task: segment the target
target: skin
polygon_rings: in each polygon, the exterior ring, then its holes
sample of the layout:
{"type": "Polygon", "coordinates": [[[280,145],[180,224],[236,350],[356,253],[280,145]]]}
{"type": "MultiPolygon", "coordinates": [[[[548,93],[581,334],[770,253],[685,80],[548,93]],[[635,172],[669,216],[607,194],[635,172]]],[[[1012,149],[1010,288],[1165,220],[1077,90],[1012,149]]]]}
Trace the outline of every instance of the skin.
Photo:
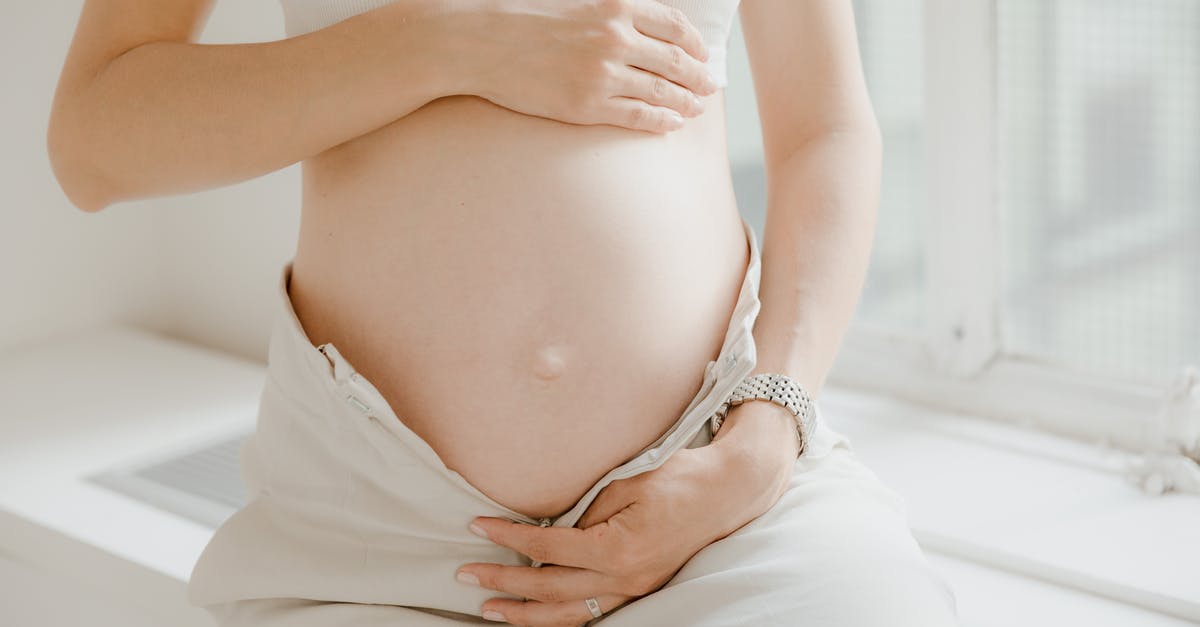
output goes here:
{"type": "MultiPolygon", "coordinates": [[[[741,0],[740,17],[752,68],[764,138],[768,199],[760,295],[763,305],[754,329],[759,362],[753,372],[787,373],[818,398],[862,289],[875,225],[881,162],[881,139],[863,79],[850,3],[836,0],[741,0]]],[[[795,454],[790,414],[771,402],[751,402],[733,408],[712,446],[679,451],[654,471],[609,485],[592,505],[576,529],[540,528],[482,516],[472,523],[493,541],[556,567],[533,568],[473,563],[462,566],[485,587],[528,599],[493,598],[483,605],[497,619],[520,625],[577,625],[592,618],[581,599],[596,597],[605,612],[660,588],[694,553],[769,510],[786,488],[795,454]]]]}
{"type": "Polygon", "coordinates": [[[610,124],[657,133],[679,127],[671,112],[690,117],[700,112],[691,96],[714,93],[697,58],[706,56],[700,36],[678,12],[648,0],[582,0],[573,3],[539,0],[409,0],[374,10],[304,36],[263,43],[206,46],[195,42],[216,0],[86,0],[56,91],[47,137],[52,167],[70,201],[84,211],[97,211],[119,201],[206,189],[253,178],[314,156],[403,117],[435,99],[456,94],[475,94],[520,112],[581,124],[610,124]]]}
{"type": "MultiPolygon", "coordinates": [[[[97,210],[121,200],[227,184],[303,160],[303,217],[289,294],[313,343],[332,341],[449,466],[501,504],[531,516],[558,515],[574,504],[587,488],[673,424],[699,387],[705,362],[716,357],[744,274],[747,251],[728,174],[721,95],[704,89],[696,39],[653,0],[409,2],[391,5],[305,36],[263,44],[209,47],[191,43],[210,5],[207,1],[88,0],[58,89],[49,137],[52,162],[68,196],[83,209],[97,210]],[[689,118],[673,131],[664,107],[683,111],[689,118]],[[654,88],[653,68],[674,76],[668,89],[654,88]],[[584,42],[559,51],[553,41],[584,42]]],[[[849,3],[835,0],[743,0],[740,11],[758,94],[768,176],[768,219],[763,244],[762,309],[755,327],[759,372],[785,372],[817,396],[862,288],[878,197],[880,138],[862,80],[849,3]]],[[[595,595],[605,611],[661,587],[695,552],[770,509],[786,485],[796,453],[791,416],[775,404],[753,401],[732,410],[712,446],[677,452],[658,469],[608,486],[574,529],[538,528],[485,517],[475,521],[491,540],[551,565],[539,569],[468,563],[459,570],[500,593],[480,609],[519,625],[575,625],[591,618],[582,599],[595,595]]]]}

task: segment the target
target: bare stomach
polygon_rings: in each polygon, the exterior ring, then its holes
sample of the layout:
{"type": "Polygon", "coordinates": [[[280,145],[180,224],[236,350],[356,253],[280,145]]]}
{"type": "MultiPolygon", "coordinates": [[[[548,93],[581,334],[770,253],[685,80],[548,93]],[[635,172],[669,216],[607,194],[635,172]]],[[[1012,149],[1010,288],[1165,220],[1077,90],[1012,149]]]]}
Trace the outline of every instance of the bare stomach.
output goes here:
{"type": "Polygon", "coordinates": [[[602,474],[628,460],[672,426],[700,387],[706,362],[717,357],[744,275],[749,253],[729,179],[722,95],[707,98],[708,111],[672,134],[656,135],[605,126],[577,126],[521,115],[474,97],[442,98],[388,126],[305,161],[303,216],[289,293],[300,320],[314,344],[330,342],[383,394],[402,421],[432,446],[446,464],[498,503],[532,517],[557,516],[573,505],[602,474]]]}

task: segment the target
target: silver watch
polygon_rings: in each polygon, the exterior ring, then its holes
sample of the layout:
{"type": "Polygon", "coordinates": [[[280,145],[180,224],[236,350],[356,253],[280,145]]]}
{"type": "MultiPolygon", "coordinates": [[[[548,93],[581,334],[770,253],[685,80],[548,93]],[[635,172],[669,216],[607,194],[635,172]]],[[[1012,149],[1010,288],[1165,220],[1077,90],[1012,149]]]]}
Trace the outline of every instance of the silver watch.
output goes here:
{"type": "Polygon", "coordinates": [[[710,422],[710,435],[715,436],[731,407],[739,405],[748,400],[759,399],[775,402],[789,410],[793,415],[796,425],[800,453],[804,454],[804,449],[815,426],[816,416],[811,399],[805,390],[796,381],[785,375],[769,373],[761,373],[745,377],[735,388],[714,414],[710,422]]]}

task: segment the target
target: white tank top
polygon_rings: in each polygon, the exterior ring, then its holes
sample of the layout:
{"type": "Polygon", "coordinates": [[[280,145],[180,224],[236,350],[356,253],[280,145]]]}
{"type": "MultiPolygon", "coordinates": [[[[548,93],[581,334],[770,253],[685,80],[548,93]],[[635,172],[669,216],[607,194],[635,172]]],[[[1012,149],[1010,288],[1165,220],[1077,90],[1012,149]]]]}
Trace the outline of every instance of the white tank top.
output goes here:
{"type": "MultiPolygon", "coordinates": [[[[722,88],[727,86],[726,53],[732,22],[740,0],[656,0],[663,4],[681,9],[701,33],[709,52],[708,68],[722,88]]],[[[320,29],[358,14],[390,4],[397,0],[280,0],[285,18],[285,33],[290,37],[320,29]]]]}

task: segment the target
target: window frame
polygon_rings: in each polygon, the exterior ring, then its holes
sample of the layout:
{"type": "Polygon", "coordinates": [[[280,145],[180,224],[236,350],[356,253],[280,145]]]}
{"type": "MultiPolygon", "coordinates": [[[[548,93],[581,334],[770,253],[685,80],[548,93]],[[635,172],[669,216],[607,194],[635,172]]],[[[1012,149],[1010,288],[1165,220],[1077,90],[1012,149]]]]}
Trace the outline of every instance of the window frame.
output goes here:
{"type": "Polygon", "coordinates": [[[857,320],[852,324],[830,378],[831,383],[890,395],[935,407],[1008,421],[1045,431],[1136,451],[1200,450],[1200,402],[1168,409],[1168,389],[1090,374],[1028,356],[1006,352],[1001,323],[1004,309],[1002,282],[1001,196],[1004,164],[999,153],[998,0],[925,0],[923,4],[923,50],[925,138],[925,241],[924,330],[919,334],[906,333],[857,320]]]}

